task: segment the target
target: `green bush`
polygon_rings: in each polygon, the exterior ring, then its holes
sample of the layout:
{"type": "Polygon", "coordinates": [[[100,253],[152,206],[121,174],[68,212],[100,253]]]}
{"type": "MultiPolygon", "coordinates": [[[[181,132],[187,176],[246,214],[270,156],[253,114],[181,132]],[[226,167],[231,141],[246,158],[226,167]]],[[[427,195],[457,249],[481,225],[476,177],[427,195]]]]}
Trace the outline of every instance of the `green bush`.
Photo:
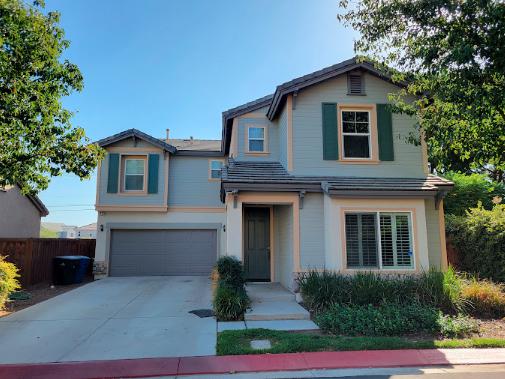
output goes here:
{"type": "Polygon", "coordinates": [[[447,231],[450,236],[453,245],[459,254],[459,268],[464,271],[485,279],[489,279],[495,282],[505,282],[505,204],[496,204],[492,210],[487,210],[480,206],[470,209],[465,217],[447,217],[447,231]]]}
{"type": "Polygon", "coordinates": [[[493,198],[497,196],[505,199],[505,186],[501,183],[491,181],[487,175],[481,174],[476,174],[468,175],[456,173],[447,173],[445,177],[454,182],[454,189],[444,198],[444,209],[447,214],[452,214],[461,216],[465,215],[466,210],[476,207],[480,201],[485,209],[491,210],[493,206],[493,198]]]}
{"type": "Polygon", "coordinates": [[[419,332],[437,332],[438,326],[439,311],[433,308],[419,306],[414,304],[410,305],[390,305],[375,306],[369,305],[334,305],[326,311],[321,313],[316,316],[315,320],[321,329],[332,334],[354,336],[358,335],[371,336],[386,336],[401,335],[419,332]]]}
{"type": "Polygon", "coordinates": [[[478,280],[474,278],[466,281],[462,288],[462,296],[470,305],[467,307],[470,314],[476,317],[485,318],[501,318],[505,317],[505,298],[504,285],[500,284],[496,284],[487,280],[478,280]]]}
{"type": "Polygon", "coordinates": [[[475,320],[467,316],[459,314],[455,316],[445,315],[440,314],[438,320],[439,331],[444,337],[455,338],[465,337],[473,333],[478,332],[479,329],[478,324],[475,320]]]}
{"type": "Polygon", "coordinates": [[[217,287],[214,294],[213,305],[215,315],[219,320],[226,321],[241,320],[250,303],[249,298],[245,289],[245,283],[243,266],[239,260],[233,257],[221,257],[216,264],[216,269],[218,274],[217,287]]]}
{"type": "Polygon", "coordinates": [[[11,263],[6,261],[4,256],[0,256],[0,310],[3,310],[6,302],[10,294],[21,288],[17,279],[19,277],[18,270],[15,265],[11,263]]]}
{"type": "Polygon", "coordinates": [[[248,296],[244,288],[235,288],[222,283],[220,283],[217,288],[215,296],[213,301],[214,311],[217,318],[222,321],[228,321],[241,320],[250,303],[248,296]]]}
{"type": "Polygon", "coordinates": [[[333,305],[369,305],[377,306],[385,304],[404,304],[408,305],[414,303],[440,309],[446,312],[456,313],[464,308],[463,300],[460,295],[461,280],[450,267],[446,272],[431,270],[418,275],[383,275],[371,272],[359,272],[352,276],[326,271],[319,272],[311,271],[301,276],[299,280],[300,290],[306,305],[309,309],[317,313],[323,311],[333,305]]]}
{"type": "Polygon", "coordinates": [[[229,285],[233,287],[242,287],[245,283],[244,272],[243,267],[241,263],[237,258],[229,256],[225,256],[218,259],[216,266],[219,277],[219,280],[223,281],[229,285]]]}

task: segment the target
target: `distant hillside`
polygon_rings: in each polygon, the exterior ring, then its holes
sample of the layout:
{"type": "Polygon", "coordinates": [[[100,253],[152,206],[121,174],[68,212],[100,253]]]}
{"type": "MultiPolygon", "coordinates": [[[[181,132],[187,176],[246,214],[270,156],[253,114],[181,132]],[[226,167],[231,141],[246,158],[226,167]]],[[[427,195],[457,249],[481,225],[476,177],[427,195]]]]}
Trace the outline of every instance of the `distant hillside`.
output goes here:
{"type": "Polygon", "coordinates": [[[43,227],[44,226],[41,226],[40,231],[40,238],[58,238],[58,233],[57,231],[53,231],[43,227]]]}

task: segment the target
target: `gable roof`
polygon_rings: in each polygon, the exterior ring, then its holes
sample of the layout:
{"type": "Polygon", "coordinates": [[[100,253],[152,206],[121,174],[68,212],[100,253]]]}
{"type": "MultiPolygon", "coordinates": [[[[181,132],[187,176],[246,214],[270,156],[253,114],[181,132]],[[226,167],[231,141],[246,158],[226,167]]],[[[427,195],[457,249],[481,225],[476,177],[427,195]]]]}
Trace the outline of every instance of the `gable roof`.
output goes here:
{"type": "Polygon", "coordinates": [[[377,69],[371,61],[364,60],[357,57],[352,58],[328,67],[300,77],[294,79],[277,86],[276,90],[274,94],[267,113],[267,117],[272,120],[276,117],[282,106],[288,94],[293,93],[299,90],[312,85],[317,84],[328,79],[335,77],[354,70],[365,70],[382,79],[391,82],[391,76],[388,74],[377,69]]]}
{"type": "Polygon", "coordinates": [[[26,195],[27,197],[37,209],[40,213],[42,218],[48,215],[50,213],[44,204],[37,195],[26,195]]]}
{"type": "Polygon", "coordinates": [[[100,147],[105,147],[125,139],[132,138],[137,138],[144,141],[149,143],[171,153],[174,153],[178,150],[170,144],[168,144],[162,140],[158,139],[136,129],[132,128],[100,140],[96,142],[100,147]]]}
{"type": "MultiPolygon", "coordinates": [[[[294,79],[277,86],[274,94],[263,97],[242,105],[223,112],[222,117],[222,150],[226,153],[228,153],[231,137],[232,120],[236,117],[267,106],[269,107],[266,116],[270,120],[275,119],[281,109],[288,95],[307,87],[341,75],[354,70],[363,70],[388,82],[392,82],[391,75],[376,68],[372,62],[356,56],[352,58],[314,72],[294,79]]],[[[401,86],[406,83],[394,83],[401,86]]]]}

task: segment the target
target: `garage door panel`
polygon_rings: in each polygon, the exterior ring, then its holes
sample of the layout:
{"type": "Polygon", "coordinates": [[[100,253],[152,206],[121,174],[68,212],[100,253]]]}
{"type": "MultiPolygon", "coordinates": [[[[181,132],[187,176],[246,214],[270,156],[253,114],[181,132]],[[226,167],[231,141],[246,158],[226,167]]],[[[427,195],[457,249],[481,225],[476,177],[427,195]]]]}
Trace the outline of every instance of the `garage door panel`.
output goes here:
{"type": "Polygon", "coordinates": [[[111,230],[110,262],[110,275],[115,276],[137,276],[160,275],[208,275],[211,271],[217,257],[217,232],[213,230],[111,230]]]}

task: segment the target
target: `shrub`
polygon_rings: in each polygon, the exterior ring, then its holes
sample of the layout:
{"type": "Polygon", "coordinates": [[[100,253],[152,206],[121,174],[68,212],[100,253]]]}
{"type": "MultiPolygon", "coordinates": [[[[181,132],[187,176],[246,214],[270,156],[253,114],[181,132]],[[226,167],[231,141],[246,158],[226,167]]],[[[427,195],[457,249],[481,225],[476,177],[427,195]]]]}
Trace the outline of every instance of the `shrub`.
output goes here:
{"type": "Polygon", "coordinates": [[[418,332],[436,332],[438,329],[438,324],[439,312],[433,308],[413,304],[409,305],[383,305],[376,307],[369,305],[353,305],[347,306],[335,305],[326,311],[321,313],[316,316],[315,320],[322,330],[337,335],[348,335],[352,336],[359,335],[371,336],[400,335],[418,332]]]}
{"type": "Polygon", "coordinates": [[[243,267],[241,263],[237,258],[229,256],[224,256],[218,260],[216,265],[219,279],[225,282],[229,285],[233,287],[239,287],[245,284],[244,272],[243,267]]]}
{"type": "Polygon", "coordinates": [[[448,219],[448,226],[447,230],[450,236],[455,249],[458,251],[460,260],[459,265],[462,270],[478,276],[482,278],[489,279],[496,282],[505,282],[505,204],[496,204],[492,210],[487,210],[480,206],[469,210],[464,218],[453,217],[448,219]]]}
{"type": "Polygon", "coordinates": [[[456,337],[464,337],[476,332],[479,330],[477,321],[467,316],[459,314],[455,316],[445,315],[441,314],[438,319],[438,324],[440,333],[445,337],[453,338],[456,337]]]}
{"type": "Polygon", "coordinates": [[[250,302],[246,292],[244,288],[237,288],[231,287],[221,282],[218,286],[216,292],[213,302],[214,311],[217,318],[222,321],[232,321],[241,319],[248,307],[250,302]]]}
{"type": "Polygon", "coordinates": [[[467,281],[466,281],[462,288],[462,296],[470,304],[467,308],[468,312],[475,317],[488,318],[500,318],[505,317],[505,297],[504,286],[501,284],[496,284],[487,280],[478,281],[477,279],[473,278],[467,281]]]}
{"type": "Polygon", "coordinates": [[[311,271],[303,275],[299,280],[300,289],[305,303],[308,308],[316,313],[323,311],[333,305],[369,305],[377,306],[385,304],[410,304],[415,303],[455,313],[462,310],[464,304],[460,294],[461,280],[451,268],[444,272],[431,270],[420,275],[382,275],[371,272],[359,272],[352,276],[326,271],[321,272],[311,271]]]}
{"type": "Polygon", "coordinates": [[[214,292],[213,306],[215,315],[219,320],[226,321],[241,320],[250,303],[245,287],[244,271],[241,262],[237,259],[233,257],[221,257],[216,264],[217,279],[215,273],[212,278],[218,282],[214,292]]]}
{"type": "Polygon", "coordinates": [[[452,214],[461,216],[465,214],[468,209],[476,207],[480,201],[484,208],[490,210],[493,206],[493,198],[496,196],[505,198],[505,186],[501,183],[491,181],[487,175],[481,174],[474,174],[468,175],[450,172],[445,175],[446,178],[454,182],[454,189],[444,198],[444,208],[447,214],[452,214]]]}
{"type": "Polygon", "coordinates": [[[18,270],[14,264],[6,261],[4,256],[0,256],[0,310],[4,309],[5,304],[8,298],[9,294],[21,288],[17,279],[19,277],[18,270]]]}

